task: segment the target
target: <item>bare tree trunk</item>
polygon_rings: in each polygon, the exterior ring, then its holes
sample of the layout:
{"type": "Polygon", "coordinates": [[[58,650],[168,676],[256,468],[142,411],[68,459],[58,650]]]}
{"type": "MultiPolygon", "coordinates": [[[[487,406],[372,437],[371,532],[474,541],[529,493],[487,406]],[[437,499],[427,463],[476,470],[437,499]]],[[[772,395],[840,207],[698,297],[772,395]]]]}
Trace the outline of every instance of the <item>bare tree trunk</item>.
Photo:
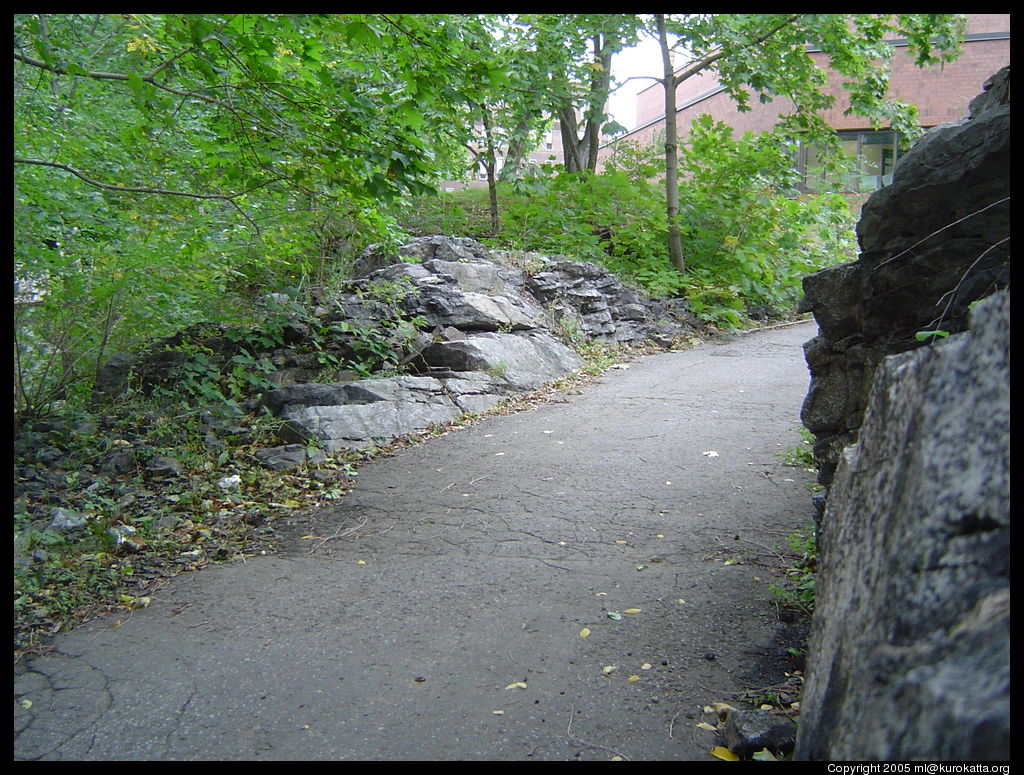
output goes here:
{"type": "Polygon", "coordinates": [[[487,177],[489,196],[489,208],[491,224],[491,236],[496,237],[500,230],[500,224],[496,184],[496,158],[493,135],[491,129],[490,119],[486,105],[482,111],[482,121],[484,129],[486,150],[483,156],[487,177]]]}
{"type": "Polygon", "coordinates": [[[665,94],[665,128],[666,132],[665,147],[666,195],[669,256],[672,263],[681,273],[685,271],[685,262],[678,223],[679,207],[678,172],[678,130],[676,122],[676,88],[677,84],[671,59],[663,14],[656,14],[656,20],[662,56],[665,94]]]}

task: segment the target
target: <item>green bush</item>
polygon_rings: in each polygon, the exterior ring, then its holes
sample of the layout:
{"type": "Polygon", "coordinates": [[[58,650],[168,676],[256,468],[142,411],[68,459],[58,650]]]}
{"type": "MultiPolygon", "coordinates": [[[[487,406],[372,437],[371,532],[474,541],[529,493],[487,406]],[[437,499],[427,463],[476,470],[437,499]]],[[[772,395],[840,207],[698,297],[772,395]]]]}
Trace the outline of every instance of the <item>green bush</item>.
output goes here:
{"type": "Polygon", "coordinates": [[[795,190],[796,174],[789,146],[772,133],[748,134],[736,141],[730,127],[705,115],[693,122],[687,143],[680,153],[680,224],[687,263],[687,294],[698,313],[737,318],[743,308],[761,304],[782,312],[792,311],[801,296],[801,277],[836,262],[849,259],[853,253],[852,215],[839,195],[799,197],[795,190]]]}

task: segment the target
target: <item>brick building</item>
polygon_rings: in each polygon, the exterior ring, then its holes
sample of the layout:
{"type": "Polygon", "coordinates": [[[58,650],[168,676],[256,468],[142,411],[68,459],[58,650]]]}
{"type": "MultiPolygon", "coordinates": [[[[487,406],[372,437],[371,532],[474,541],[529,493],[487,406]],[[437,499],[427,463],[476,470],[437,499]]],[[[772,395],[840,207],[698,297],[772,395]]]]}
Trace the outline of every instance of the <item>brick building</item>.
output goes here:
{"type": "MultiPolygon", "coordinates": [[[[559,164],[563,162],[563,154],[562,141],[559,122],[554,120],[541,139],[540,144],[532,151],[528,155],[525,161],[527,169],[532,168],[538,169],[544,164],[559,164]]],[[[469,188],[485,188],[487,184],[487,173],[483,164],[479,163],[466,180],[460,181],[447,181],[442,185],[442,189],[449,192],[469,188]]],[[[503,146],[496,149],[496,174],[500,172],[505,160],[506,150],[503,146]]],[[[475,127],[480,138],[478,142],[482,145],[483,131],[482,123],[475,127]]]]}
{"type": "MultiPolygon", "coordinates": [[[[954,62],[919,68],[908,54],[906,41],[892,40],[895,51],[891,61],[890,96],[902,101],[916,104],[921,125],[926,127],[967,118],[969,102],[979,93],[986,79],[1010,62],[1010,13],[1000,14],[969,14],[966,35],[961,54],[954,62]]],[[[836,97],[835,105],[822,116],[837,131],[841,143],[849,155],[859,159],[858,174],[852,184],[855,190],[870,191],[891,181],[892,169],[899,152],[894,131],[885,129],[873,131],[865,118],[854,115],[842,115],[849,104],[839,76],[830,72],[827,92],[836,97]]],[[[692,122],[698,115],[707,114],[733,127],[738,133],[766,131],[773,126],[777,118],[792,109],[792,102],[782,97],[764,105],[753,99],[750,112],[741,113],[711,71],[689,79],[678,86],[676,120],[681,139],[685,138],[692,122]]],[[[657,142],[665,125],[663,85],[655,84],[638,93],[636,127],[602,147],[600,157],[605,159],[619,143],[628,142],[645,145],[657,142]]],[[[814,190],[816,181],[814,149],[802,148],[799,160],[806,190],[814,190]]],[[[824,53],[810,51],[812,58],[825,61],[824,53]]]]}

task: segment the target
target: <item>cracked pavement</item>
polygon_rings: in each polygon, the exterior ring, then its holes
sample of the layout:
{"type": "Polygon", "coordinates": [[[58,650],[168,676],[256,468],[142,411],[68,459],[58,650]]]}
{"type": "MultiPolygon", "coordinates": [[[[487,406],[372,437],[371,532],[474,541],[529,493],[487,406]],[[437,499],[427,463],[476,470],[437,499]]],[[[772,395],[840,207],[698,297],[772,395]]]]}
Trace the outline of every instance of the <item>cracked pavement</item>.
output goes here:
{"type": "Polygon", "coordinates": [[[734,692],[782,682],[798,627],[778,621],[767,585],[776,578],[786,534],[811,522],[809,472],[784,466],[775,452],[795,446],[808,379],[801,346],[817,332],[808,321],[708,343],[687,351],[647,356],[549,404],[516,414],[493,417],[360,468],[355,490],[334,507],[307,514],[287,530],[281,553],[179,576],[154,594],[150,607],[92,622],[56,640],[54,652],[17,663],[14,684],[15,760],[594,760],[707,760],[716,735],[696,727],[702,707],[734,692]]]}

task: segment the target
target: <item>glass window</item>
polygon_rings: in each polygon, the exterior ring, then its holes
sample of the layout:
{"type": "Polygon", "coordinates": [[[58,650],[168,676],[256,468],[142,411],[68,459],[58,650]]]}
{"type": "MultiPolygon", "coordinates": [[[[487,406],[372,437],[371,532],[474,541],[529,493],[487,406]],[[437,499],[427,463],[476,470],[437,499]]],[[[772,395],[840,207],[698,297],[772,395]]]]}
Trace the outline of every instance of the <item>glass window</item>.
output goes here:
{"type": "MultiPolygon", "coordinates": [[[[870,192],[892,182],[892,172],[896,157],[896,136],[892,130],[854,132],[846,131],[836,133],[839,144],[845,155],[856,161],[852,173],[841,180],[829,175],[829,184],[839,183],[841,190],[852,192],[870,192]]],[[[821,190],[826,179],[817,149],[808,146],[802,155],[803,163],[804,189],[810,192],[821,190]]]]}

